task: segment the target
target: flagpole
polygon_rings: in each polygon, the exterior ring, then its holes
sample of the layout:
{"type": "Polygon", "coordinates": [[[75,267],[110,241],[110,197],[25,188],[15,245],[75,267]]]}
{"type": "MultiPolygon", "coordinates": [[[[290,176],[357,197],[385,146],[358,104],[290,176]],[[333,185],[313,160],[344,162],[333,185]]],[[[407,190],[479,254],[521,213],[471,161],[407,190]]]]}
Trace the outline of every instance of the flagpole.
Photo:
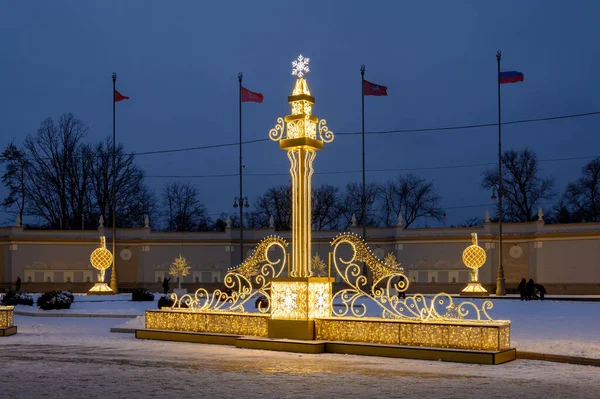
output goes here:
{"type": "Polygon", "coordinates": [[[501,100],[500,77],[500,70],[501,52],[499,49],[496,54],[497,62],[497,74],[498,96],[498,206],[499,224],[498,222],[499,230],[499,249],[498,251],[499,255],[498,274],[496,284],[496,296],[502,296],[506,295],[503,262],[503,232],[502,228],[503,216],[503,204],[502,206],[503,190],[502,163],[502,153],[501,122],[501,100]]]}
{"type": "Polygon", "coordinates": [[[118,290],[116,275],[116,198],[116,181],[117,177],[116,168],[116,143],[115,116],[115,103],[116,105],[115,96],[117,75],[114,71],[112,75],[113,89],[112,97],[113,99],[113,126],[112,149],[112,168],[113,172],[112,193],[112,246],[113,262],[111,274],[110,286],[115,294],[119,291],[118,290]]]}
{"type": "Polygon", "coordinates": [[[243,75],[241,72],[238,74],[239,88],[239,196],[240,222],[240,265],[244,260],[244,239],[243,234],[244,230],[243,211],[244,206],[243,187],[243,180],[242,175],[243,171],[242,154],[242,83],[243,75]]]}
{"type": "MultiPolygon", "coordinates": [[[[361,219],[362,223],[362,232],[363,240],[367,241],[366,240],[366,186],[365,163],[365,140],[364,117],[364,83],[365,65],[363,64],[360,69],[361,73],[362,111],[362,165],[362,186],[361,207],[361,211],[362,215],[361,219]]],[[[362,272],[366,277],[367,273],[366,263],[363,263],[363,270],[362,272]]]]}

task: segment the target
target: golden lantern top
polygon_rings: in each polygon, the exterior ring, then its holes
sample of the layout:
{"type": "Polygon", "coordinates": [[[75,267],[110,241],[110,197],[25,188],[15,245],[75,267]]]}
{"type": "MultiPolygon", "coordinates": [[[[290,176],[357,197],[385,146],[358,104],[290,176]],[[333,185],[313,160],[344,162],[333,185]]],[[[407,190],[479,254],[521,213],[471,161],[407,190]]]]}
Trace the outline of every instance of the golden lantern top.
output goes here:
{"type": "Polygon", "coordinates": [[[291,114],[283,118],[279,117],[275,128],[271,129],[269,133],[271,140],[280,142],[280,148],[287,150],[298,147],[305,147],[317,150],[323,149],[325,143],[329,143],[333,141],[334,135],[326,125],[326,121],[317,117],[312,114],[312,109],[315,102],[315,98],[311,94],[306,80],[303,76],[310,71],[308,66],[310,59],[300,55],[292,64],[293,66],[292,75],[297,76],[292,95],[288,96],[288,101],[291,106],[291,114]]]}

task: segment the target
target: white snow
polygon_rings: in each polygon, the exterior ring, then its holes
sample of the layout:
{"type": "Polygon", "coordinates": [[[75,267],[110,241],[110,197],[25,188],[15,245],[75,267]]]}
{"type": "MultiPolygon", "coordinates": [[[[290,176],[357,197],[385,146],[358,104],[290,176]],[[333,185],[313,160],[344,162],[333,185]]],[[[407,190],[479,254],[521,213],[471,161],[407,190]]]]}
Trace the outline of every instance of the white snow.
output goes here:
{"type": "MultiPolygon", "coordinates": [[[[587,357],[600,359],[600,340],[597,335],[600,330],[600,302],[552,301],[527,301],[500,299],[492,299],[494,306],[489,312],[491,317],[498,320],[511,320],[511,344],[519,350],[544,353],[587,357]]],[[[34,306],[16,306],[14,311],[32,313],[74,315],[108,315],[121,316],[128,315],[135,318],[125,321],[121,318],[94,320],[86,318],[68,320],[64,317],[36,317],[16,316],[16,324],[19,329],[19,337],[27,332],[59,331],[63,325],[69,326],[70,331],[81,331],[80,325],[97,325],[101,331],[94,329],[96,336],[110,337],[109,327],[132,328],[144,328],[144,312],[149,309],[157,309],[157,302],[161,295],[155,293],[155,300],[151,302],[132,302],[130,293],[111,296],[94,296],[76,295],[70,310],[61,310],[43,311],[34,306]],[[108,325],[105,320],[113,320],[108,325]]],[[[367,315],[375,316],[381,313],[378,307],[367,303],[367,315]]],[[[470,300],[481,306],[483,300],[475,299],[470,300]]],[[[455,302],[461,302],[461,298],[454,298],[455,302]]]]}

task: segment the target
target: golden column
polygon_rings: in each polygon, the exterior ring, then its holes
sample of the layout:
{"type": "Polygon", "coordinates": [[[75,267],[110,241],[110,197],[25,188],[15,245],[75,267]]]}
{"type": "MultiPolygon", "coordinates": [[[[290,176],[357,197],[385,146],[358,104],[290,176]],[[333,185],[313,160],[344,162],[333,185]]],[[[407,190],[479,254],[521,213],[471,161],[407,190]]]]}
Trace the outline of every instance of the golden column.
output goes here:
{"type": "Polygon", "coordinates": [[[313,172],[313,162],[316,156],[316,151],[323,149],[324,144],[333,141],[334,135],[328,128],[324,119],[320,120],[311,113],[315,100],[311,94],[304,76],[309,70],[308,64],[310,60],[301,55],[293,63],[292,75],[297,76],[292,95],[287,97],[291,107],[291,114],[283,118],[278,118],[277,126],[268,133],[272,141],[279,141],[281,149],[286,150],[290,163],[290,172],[292,180],[292,257],[291,268],[288,278],[272,279],[272,322],[269,327],[269,337],[313,339],[314,317],[326,317],[330,315],[331,284],[332,279],[312,277],[311,262],[312,235],[311,194],[312,190],[311,183],[313,172]]]}

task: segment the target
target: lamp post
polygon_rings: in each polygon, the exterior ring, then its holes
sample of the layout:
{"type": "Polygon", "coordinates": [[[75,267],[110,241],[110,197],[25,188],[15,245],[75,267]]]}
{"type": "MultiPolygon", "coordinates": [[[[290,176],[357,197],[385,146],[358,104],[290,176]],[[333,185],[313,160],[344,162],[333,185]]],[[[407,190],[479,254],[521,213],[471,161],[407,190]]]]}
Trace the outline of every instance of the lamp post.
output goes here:
{"type": "Polygon", "coordinates": [[[243,231],[244,227],[243,220],[243,208],[248,208],[249,206],[247,197],[234,197],[233,208],[240,208],[240,265],[244,260],[244,254],[243,250],[244,246],[243,231]]]}

